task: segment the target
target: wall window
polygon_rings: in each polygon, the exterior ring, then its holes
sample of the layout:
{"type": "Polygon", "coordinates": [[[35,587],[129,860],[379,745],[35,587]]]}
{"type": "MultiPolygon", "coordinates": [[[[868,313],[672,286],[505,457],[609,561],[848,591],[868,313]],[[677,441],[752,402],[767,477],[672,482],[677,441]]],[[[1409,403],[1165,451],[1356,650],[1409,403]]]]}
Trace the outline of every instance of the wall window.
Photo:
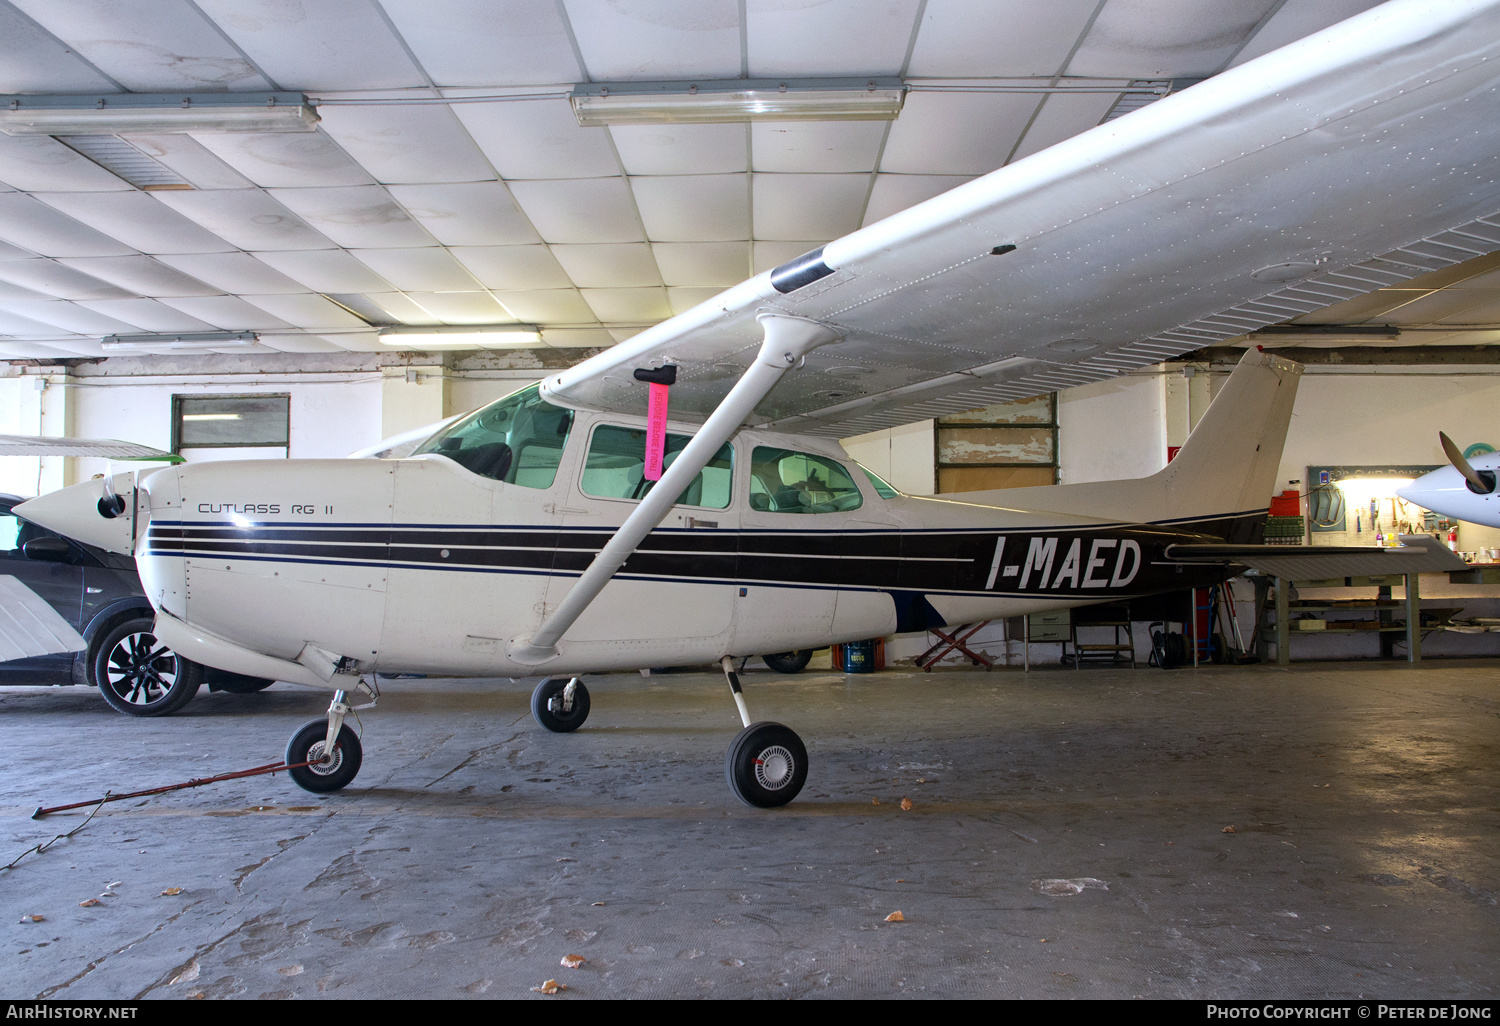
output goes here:
{"type": "MultiPolygon", "coordinates": [[[[605,498],[642,499],[656,483],[643,479],[646,431],[602,424],[594,431],[581,482],[581,490],[588,495],[605,498]]],[[[727,508],[730,502],[732,477],[732,446],[726,443],[677,499],[677,504],[717,509],[727,508]]],[[[668,433],[662,467],[669,467],[689,442],[691,436],[668,433]]]]}
{"type": "MultiPolygon", "coordinates": [[[[173,396],[173,451],[192,457],[195,450],[254,449],[270,450],[253,455],[286,457],[289,444],[289,394],[256,394],[255,395],[173,396]]],[[[209,454],[199,451],[201,457],[209,454]]]]}
{"type": "Polygon", "coordinates": [[[1055,393],[1017,402],[999,404],[936,420],[935,429],[937,488],[938,493],[962,492],[1057,484],[1058,431],[1055,393]]]}

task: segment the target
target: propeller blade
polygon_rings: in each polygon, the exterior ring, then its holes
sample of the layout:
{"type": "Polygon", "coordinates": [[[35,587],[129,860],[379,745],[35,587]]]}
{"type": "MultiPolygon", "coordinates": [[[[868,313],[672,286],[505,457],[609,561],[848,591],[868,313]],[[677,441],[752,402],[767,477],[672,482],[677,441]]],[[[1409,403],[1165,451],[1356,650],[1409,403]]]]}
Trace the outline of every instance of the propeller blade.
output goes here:
{"type": "Polygon", "coordinates": [[[1487,494],[1493,489],[1493,485],[1485,481],[1467,460],[1459,449],[1445,433],[1440,432],[1440,441],[1443,449],[1449,461],[1464,477],[1469,483],[1471,490],[1478,494],[1487,494]]]}

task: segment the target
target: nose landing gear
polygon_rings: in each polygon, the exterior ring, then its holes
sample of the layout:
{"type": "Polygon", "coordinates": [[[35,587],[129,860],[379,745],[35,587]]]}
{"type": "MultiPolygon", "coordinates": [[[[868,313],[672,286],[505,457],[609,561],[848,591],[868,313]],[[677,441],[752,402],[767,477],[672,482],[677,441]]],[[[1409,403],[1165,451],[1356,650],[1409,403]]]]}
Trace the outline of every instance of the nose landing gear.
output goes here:
{"type": "Polygon", "coordinates": [[[350,706],[346,690],[336,690],[325,720],[312,720],[297,731],[289,741],[285,754],[285,762],[294,768],[288,770],[289,775],[298,786],[315,793],[326,793],[340,790],[354,779],[362,765],[362,748],[358,735],[343,722],[350,711],[374,707],[378,701],[378,692],[372,683],[361,680],[356,688],[370,696],[371,702],[356,706],[350,706]]]}

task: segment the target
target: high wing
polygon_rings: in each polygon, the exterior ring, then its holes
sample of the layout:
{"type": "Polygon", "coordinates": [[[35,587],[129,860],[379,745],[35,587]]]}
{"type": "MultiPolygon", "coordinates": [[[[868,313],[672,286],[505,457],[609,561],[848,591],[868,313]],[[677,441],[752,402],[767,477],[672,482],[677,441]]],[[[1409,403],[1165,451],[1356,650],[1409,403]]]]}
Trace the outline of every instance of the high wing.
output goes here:
{"type": "Polygon", "coordinates": [[[763,337],[755,316],[768,310],[832,327],[840,340],[817,348],[756,407],[750,423],[840,437],[1108,378],[1500,248],[1500,148],[1494,141],[1500,58],[1500,0],[1394,0],[1376,8],[835,241],[716,297],[544,382],[544,393],[565,405],[642,413],[648,391],[632,378],[633,369],[676,363],[673,415],[704,418],[750,363],[763,337]]]}

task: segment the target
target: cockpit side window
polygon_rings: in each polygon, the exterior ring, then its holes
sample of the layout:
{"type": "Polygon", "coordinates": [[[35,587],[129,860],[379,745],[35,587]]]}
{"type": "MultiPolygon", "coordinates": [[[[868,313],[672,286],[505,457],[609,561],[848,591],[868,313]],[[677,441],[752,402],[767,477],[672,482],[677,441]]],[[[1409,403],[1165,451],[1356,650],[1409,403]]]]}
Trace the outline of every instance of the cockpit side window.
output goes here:
{"type": "Polygon", "coordinates": [[[538,387],[534,385],[481,408],[420,446],[412,455],[430,453],[447,457],[474,473],[495,480],[530,488],[545,489],[553,484],[566,446],[574,416],[573,412],[541,400],[538,387]]]}
{"type": "Polygon", "coordinates": [[[812,514],[854,510],[862,505],[862,494],[845,468],[832,459],[785,449],[759,446],[752,453],[750,505],[752,509],[783,513],[812,514]]]}
{"type": "MultiPolygon", "coordinates": [[[[605,498],[642,499],[656,483],[644,479],[645,430],[610,425],[602,425],[595,429],[586,458],[580,488],[587,495],[605,498]]],[[[676,500],[676,504],[724,510],[729,506],[731,497],[733,446],[727,442],[676,500]]],[[[663,463],[664,469],[672,464],[691,439],[688,435],[667,434],[663,463]]]]}

